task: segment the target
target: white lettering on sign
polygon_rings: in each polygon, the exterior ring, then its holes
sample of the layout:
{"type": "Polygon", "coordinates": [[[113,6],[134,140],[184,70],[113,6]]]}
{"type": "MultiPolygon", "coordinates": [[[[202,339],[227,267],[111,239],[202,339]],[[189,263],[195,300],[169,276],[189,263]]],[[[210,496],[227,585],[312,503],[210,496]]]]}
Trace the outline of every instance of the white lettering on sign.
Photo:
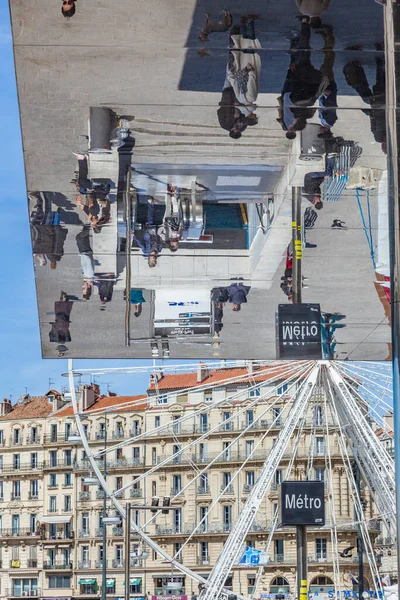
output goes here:
{"type": "Polygon", "coordinates": [[[310,336],[314,337],[318,335],[319,330],[317,324],[302,323],[304,324],[297,324],[283,325],[283,340],[293,340],[294,338],[299,341],[299,339],[303,340],[310,336]]]}
{"type": "Polygon", "coordinates": [[[297,497],[294,493],[290,495],[286,494],[285,497],[285,508],[290,509],[313,509],[311,508],[320,509],[321,507],[321,499],[319,498],[309,497],[306,493],[303,498],[303,494],[299,494],[297,497]]]}
{"type": "Polygon", "coordinates": [[[178,302],[173,302],[169,301],[168,304],[170,306],[190,306],[197,305],[201,304],[197,301],[190,301],[182,302],[184,301],[178,302]]]}

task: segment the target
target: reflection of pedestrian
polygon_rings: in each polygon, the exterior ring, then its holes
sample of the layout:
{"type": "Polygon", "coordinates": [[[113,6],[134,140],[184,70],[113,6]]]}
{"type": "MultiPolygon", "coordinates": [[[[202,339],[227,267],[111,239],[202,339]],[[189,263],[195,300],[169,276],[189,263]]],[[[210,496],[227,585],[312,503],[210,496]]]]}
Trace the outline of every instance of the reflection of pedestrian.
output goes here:
{"type": "Polygon", "coordinates": [[[107,303],[112,301],[113,291],[116,281],[115,277],[113,273],[107,274],[96,274],[96,277],[94,283],[98,288],[99,297],[102,305],[100,310],[104,310],[107,303]]]}
{"type": "Polygon", "coordinates": [[[33,251],[33,255],[45,255],[50,263],[50,268],[54,270],[64,254],[64,245],[68,232],[68,230],[59,224],[51,224],[48,222],[43,225],[31,225],[31,231],[33,251]]]}
{"type": "Polygon", "coordinates": [[[222,21],[216,22],[212,21],[210,14],[206,13],[206,20],[201,30],[199,37],[200,40],[204,42],[209,41],[209,34],[216,32],[226,32],[232,24],[232,16],[230,12],[226,10],[223,11],[224,15],[222,21]]]}
{"type": "Polygon", "coordinates": [[[218,287],[211,290],[211,301],[213,304],[214,331],[214,337],[218,338],[223,327],[223,312],[224,304],[228,301],[229,297],[228,289],[224,287],[218,287]]]}
{"type": "Polygon", "coordinates": [[[71,341],[71,337],[69,329],[70,323],[70,315],[72,310],[73,304],[66,293],[62,291],[60,296],[60,300],[55,302],[54,308],[55,314],[55,321],[51,323],[52,327],[49,333],[49,338],[50,342],[58,343],[59,356],[62,356],[67,349],[64,344],[71,341]]]}
{"type": "Polygon", "coordinates": [[[238,282],[237,283],[233,283],[227,288],[228,296],[228,301],[233,305],[232,308],[233,311],[237,311],[241,310],[241,304],[247,303],[247,296],[250,290],[250,286],[244,286],[242,283],[238,282]]]}
{"type": "Polygon", "coordinates": [[[162,250],[162,240],[157,231],[157,228],[154,221],[154,200],[148,200],[148,210],[147,221],[144,227],[143,239],[141,241],[137,236],[137,232],[132,238],[136,245],[141,248],[144,257],[148,258],[148,266],[151,268],[156,266],[158,257],[162,250]]]}
{"type": "Polygon", "coordinates": [[[311,25],[313,28],[317,28],[321,27],[321,14],[328,9],[330,4],[331,0],[296,0],[296,3],[301,13],[311,18],[311,25]]]}
{"type": "Polygon", "coordinates": [[[76,241],[80,258],[82,271],[84,280],[83,285],[83,298],[87,300],[90,299],[92,292],[92,286],[94,275],[94,264],[93,253],[90,242],[90,226],[85,225],[80,233],[77,234],[76,241]]]}
{"type": "Polygon", "coordinates": [[[134,315],[135,317],[139,317],[141,315],[142,311],[142,304],[146,302],[145,298],[144,298],[142,290],[138,289],[131,289],[130,292],[130,303],[134,305],[134,315]]]}
{"type": "MultiPolygon", "coordinates": [[[[362,111],[369,116],[371,129],[376,142],[380,143],[383,152],[387,153],[386,138],[386,132],[385,97],[385,65],[383,56],[377,56],[375,60],[376,64],[376,83],[371,90],[363,67],[356,61],[351,61],[346,64],[343,70],[347,83],[355,89],[365,103],[369,104],[371,108],[362,111]]],[[[377,44],[376,49],[381,50],[383,45],[377,44]]]]}
{"type": "Polygon", "coordinates": [[[64,17],[68,18],[73,17],[76,11],[75,2],[77,0],[62,0],[62,4],[61,11],[64,17]]]}
{"type": "Polygon", "coordinates": [[[166,244],[169,248],[171,252],[177,252],[179,245],[179,241],[182,237],[183,225],[183,216],[180,201],[176,194],[176,187],[168,184],[167,189],[167,194],[166,198],[165,211],[163,219],[163,224],[158,229],[158,233],[160,237],[166,244]]]}

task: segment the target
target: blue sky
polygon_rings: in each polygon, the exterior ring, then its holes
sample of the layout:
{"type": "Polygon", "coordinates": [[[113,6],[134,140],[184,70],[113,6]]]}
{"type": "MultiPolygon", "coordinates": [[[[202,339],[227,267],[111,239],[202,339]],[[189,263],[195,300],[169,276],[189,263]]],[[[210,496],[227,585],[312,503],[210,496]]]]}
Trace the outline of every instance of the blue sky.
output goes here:
{"type": "MultiPolygon", "coordinates": [[[[22,149],[9,17],[8,2],[0,2],[0,79],[3,83],[0,87],[0,126],[2,133],[2,141],[0,153],[0,178],[1,186],[0,205],[3,224],[0,240],[0,254],[3,264],[0,274],[0,360],[0,398],[12,396],[13,402],[27,389],[31,395],[44,393],[48,389],[49,378],[53,381],[52,386],[59,389],[68,382],[61,375],[68,368],[65,360],[41,360],[38,322],[33,269],[30,250],[30,239],[22,149]]],[[[110,388],[120,393],[133,393],[143,390],[147,382],[147,376],[125,377],[104,377],[102,381],[110,383],[110,388]]],[[[75,365],[87,368],[105,366],[125,366],[130,361],[77,361],[75,365]]],[[[137,361],[143,364],[150,364],[145,361],[137,361]]]]}

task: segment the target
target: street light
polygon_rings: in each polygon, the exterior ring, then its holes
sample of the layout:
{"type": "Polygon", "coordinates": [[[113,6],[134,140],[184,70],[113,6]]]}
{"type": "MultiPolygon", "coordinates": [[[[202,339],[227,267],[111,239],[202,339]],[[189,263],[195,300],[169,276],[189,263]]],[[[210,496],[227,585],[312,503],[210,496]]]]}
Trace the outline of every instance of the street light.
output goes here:
{"type": "Polygon", "coordinates": [[[84,486],[98,486],[99,484],[99,480],[96,478],[98,477],[85,477],[81,479],[84,486]]]}
{"type": "Polygon", "coordinates": [[[117,525],[121,523],[121,518],[118,516],[107,516],[102,518],[102,524],[107,526],[108,525],[117,525]]]}
{"type": "Polygon", "coordinates": [[[80,444],[82,443],[82,439],[80,435],[78,434],[73,434],[68,437],[68,443],[73,444],[80,444]]]}

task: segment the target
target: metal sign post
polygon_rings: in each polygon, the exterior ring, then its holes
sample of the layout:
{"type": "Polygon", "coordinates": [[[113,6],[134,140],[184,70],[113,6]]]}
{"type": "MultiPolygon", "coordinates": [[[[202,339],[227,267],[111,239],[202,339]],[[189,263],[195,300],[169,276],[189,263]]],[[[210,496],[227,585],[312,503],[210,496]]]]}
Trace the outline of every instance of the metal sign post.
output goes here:
{"type": "Polygon", "coordinates": [[[297,582],[298,600],[307,600],[308,595],[307,574],[307,525],[316,525],[323,526],[325,522],[324,483],[319,481],[284,481],[281,486],[280,512],[282,526],[296,526],[297,556],[297,582]]]}

